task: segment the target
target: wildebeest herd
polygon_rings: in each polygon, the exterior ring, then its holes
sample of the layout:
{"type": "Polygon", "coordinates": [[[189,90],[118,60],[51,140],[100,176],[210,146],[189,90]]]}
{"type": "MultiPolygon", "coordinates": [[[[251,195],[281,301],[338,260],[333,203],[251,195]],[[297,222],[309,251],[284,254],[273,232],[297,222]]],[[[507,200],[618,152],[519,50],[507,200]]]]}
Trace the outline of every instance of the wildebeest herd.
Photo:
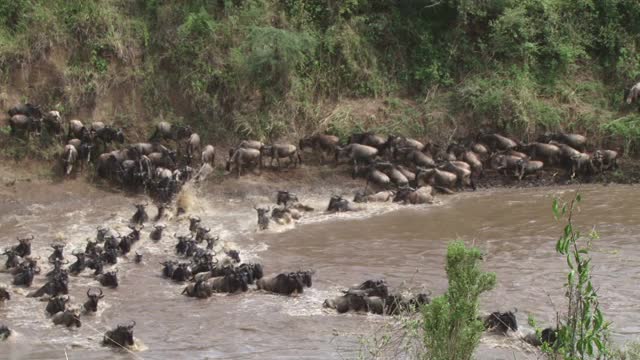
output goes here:
{"type": "MultiPolygon", "coordinates": [[[[313,152],[325,163],[331,161],[336,165],[346,162],[351,166],[351,176],[365,178],[366,186],[355,194],[354,203],[395,201],[406,204],[432,204],[436,192],[448,194],[468,188],[475,189],[477,182],[490,172],[518,181],[530,176],[539,176],[544,167],[564,170],[567,178],[586,177],[617,168],[618,153],[612,150],[594,149],[587,144],[587,137],[578,134],[552,133],[541,135],[536,142],[524,143],[496,133],[481,133],[456,140],[448,144],[425,142],[396,135],[382,136],[369,132],[352,134],[344,144],[334,135],[318,134],[299,140],[298,144],[282,143],[266,144],[256,140],[245,140],[229,149],[225,169],[239,177],[245,171],[262,171],[266,161],[280,169],[284,160],[287,167],[301,165],[304,153],[313,152]]],[[[99,227],[95,241],[89,241],[84,251],[71,254],[77,259],[65,268],[64,243],[55,243],[48,261],[52,268],[45,276],[46,283],[27,297],[49,297],[46,309],[54,324],[79,327],[83,316],[96,312],[104,295],[101,288],[88,288],[86,301],[81,305],[69,306],[69,278],[89,269],[103,287],[118,288],[118,270],[113,267],[139,241],[145,224],[153,222],[149,237],[153,243],[161,241],[167,226],[161,222],[167,209],[188,180],[202,181],[215,170],[216,150],[212,145],[201,146],[201,137],[189,127],[159,122],[148,142],[126,145],[124,130],[99,122],[86,126],[79,120],[67,121],[67,131],[58,111],[50,111],[44,114],[35,106],[26,103],[9,110],[11,134],[39,134],[42,128],[49,134],[67,142],[61,157],[65,176],[91,162],[98,176],[132,190],[143,191],[158,203],[157,215],[151,220],[146,211],[147,204],[137,204],[126,235],[105,227],[99,227]],[[111,150],[113,143],[119,144],[119,149],[111,150]]],[[[207,298],[216,293],[239,293],[254,289],[285,295],[299,294],[312,285],[313,270],[299,270],[264,277],[262,264],[242,262],[238,251],[217,246],[220,239],[195,216],[190,216],[188,233],[180,235],[173,233],[176,239],[175,252],[181,259],[162,262],[161,276],[177,282],[188,282],[181,294],[197,298],[207,298]]],[[[391,293],[383,280],[368,280],[343,291],[341,295],[325,301],[324,306],[340,313],[351,311],[392,315],[415,310],[430,301],[428,295],[391,293]]],[[[31,255],[31,237],[18,239],[18,244],[5,250],[5,267],[13,276],[13,285],[29,287],[40,270],[37,257],[31,255]]],[[[315,209],[301,203],[295,194],[279,190],[274,207],[256,207],[259,230],[267,229],[271,222],[288,223],[315,209]]],[[[132,346],[134,322],[119,325],[104,336],[103,344],[109,345],[132,346]]],[[[518,329],[513,313],[494,313],[485,319],[486,328],[502,332],[518,329]]],[[[327,212],[351,211],[359,209],[342,196],[334,195],[329,200],[327,212]]],[[[0,287],[0,301],[9,300],[12,294],[0,287]]],[[[0,326],[0,339],[10,334],[8,327],[0,326]]],[[[144,255],[135,251],[134,262],[141,263],[144,255]]],[[[539,342],[536,337],[528,337],[531,343],[539,342]]],[[[547,328],[548,341],[554,333],[547,328]]],[[[186,211],[178,207],[178,216],[186,211]]]]}

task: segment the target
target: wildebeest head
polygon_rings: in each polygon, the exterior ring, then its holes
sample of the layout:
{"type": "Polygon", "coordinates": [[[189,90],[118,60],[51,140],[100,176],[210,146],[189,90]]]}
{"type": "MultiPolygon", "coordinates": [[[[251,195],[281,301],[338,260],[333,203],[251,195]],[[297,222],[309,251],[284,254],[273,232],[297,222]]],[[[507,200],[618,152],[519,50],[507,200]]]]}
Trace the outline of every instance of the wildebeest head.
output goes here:
{"type": "Polygon", "coordinates": [[[48,302],[46,308],[47,314],[48,312],[51,316],[59,312],[64,311],[66,310],[66,306],[69,301],[69,296],[65,295],[63,295],[59,296],[51,297],[48,302]]]}
{"type": "Polygon", "coordinates": [[[176,267],[177,263],[176,261],[167,261],[160,263],[163,267],[162,273],[164,277],[171,278],[172,278],[174,272],[176,267]]]}
{"type": "Polygon", "coordinates": [[[119,283],[117,274],[118,270],[114,270],[114,271],[107,272],[98,276],[98,279],[101,284],[102,285],[106,287],[114,287],[112,288],[118,287],[119,283]]]}
{"type": "Polygon", "coordinates": [[[332,212],[337,212],[348,211],[350,210],[350,206],[348,200],[343,198],[339,195],[333,195],[330,200],[327,210],[327,211],[332,212]]]}
{"type": "Polygon", "coordinates": [[[19,243],[14,249],[17,255],[21,257],[25,257],[30,255],[31,253],[31,241],[35,238],[33,237],[35,236],[31,235],[29,237],[25,238],[18,238],[19,243]]]}
{"type": "Polygon", "coordinates": [[[100,257],[103,263],[112,264],[116,264],[118,260],[117,258],[118,256],[117,246],[115,247],[111,247],[107,248],[106,246],[100,257]]]}
{"type": "Polygon", "coordinates": [[[10,336],[11,336],[12,331],[5,325],[0,325],[0,341],[5,340],[10,336]]]}
{"type": "Polygon", "coordinates": [[[1,302],[12,299],[11,298],[11,296],[7,289],[3,287],[0,287],[0,302],[1,302]]]}
{"type": "Polygon", "coordinates": [[[166,225],[162,224],[158,224],[154,226],[154,230],[150,233],[150,237],[152,240],[157,241],[161,240],[163,231],[166,227],[166,225]]]}
{"type": "Polygon", "coordinates": [[[207,243],[207,249],[210,250],[214,248],[215,242],[219,241],[220,237],[218,236],[215,237],[207,236],[205,239],[207,243]]]}
{"type": "Polygon", "coordinates": [[[148,204],[144,203],[146,204],[136,204],[135,207],[136,207],[136,211],[132,217],[131,219],[131,223],[134,224],[141,225],[149,219],[148,215],[146,212],[146,207],[148,204]]]}
{"type": "Polygon", "coordinates": [[[211,230],[210,228],[206,228],[202,226],[197,226],[196,231],[196,236],[195,238],[196,242],[200,243],[200,242],[204,241],[207,235],[211,230]]]}
{"type": "Polygon", "coordinates": [[[279,205],[284,204],[286,208],[288,204],[289,203],[294,203],[299,201],[298,197],[294,194],[287,191],[278,191],[277,196],[277,205],[279,205]]]}
{"type": "Polygon", "coordinates": [[[312,285],[312,276],[313,272],[310,270],[306,270],[308,271],[299,271],[295,273],[294,273],[297,280],[301,282],[301,284],[307,287],[311,287],[312,285]]]}
{"type": "Polygon", "coordinates": [[[191,232],[195,232],[201,222],[201,221],[200,217],[196,216],[190,216],[189,219],[190,222],[189,229],[191,232]]]}
{"type": "Polygon", "coordinates": [[[54,249],[52,253],[49,257],[49,262],[54,264],[56,260],[64,260],[63,249],[64,251],[65,244],[59,243],[55,244],[53,244],[50,246],[54,249]]]}
{"type": "Polygon", "coordinates": [[[238,263],[240,262],[240,258],[239,251],[235,250],[230,250],[225,252],[225,254],[235,262],[238,263]]]}
{"type": "Polygon", "coordinates": [[[268,228],[269,224],[269,220],[268,213],[272,210],[268,207],[255,207],[254,205],[254,209],[257,211],[258,221],[258,225],[260,230],[264,230],[268,228]]]}
{"type": "Polygon", "coordinates": [[[104,345],[120,347],[130,347],[134,345],[133,329],[136,324],[134,320],[126,324],[118,324],[116,328],[112,330],[106,332],[104,336],[103,343],[104,345]]]}
{"type": "Polygon", "coordinates": [[[87,295],[88,299],[83,305],[85,311],[90,312],[96,312],[98,306],[99,300],[103,298],[104,297],[102,289],[98,288],[91,288],[87,291],[87,295]]]}
{"type": "Polygon", "coordinates": [[[77,260],[72,264],[70,265],[69,270],[72,274],[77,274],[81,272],[85,269],[86,265],[85,257],[85,253],[77,253],[75,252],[71,254],[76,257],[77,260]]]}
{"type": "Polygon", "coordinates": [[[142,262],[143,256],[143,254],[142,254],[137,251],[136,250],[135,255],[134,262],[138,264],[142,262]]]}
{"type": "Polygon", "coordinates": [[[85,251],[84,251],[86,256],[91,257],[96,256],[98,252],[97,242],[92,241],[89,239],[87,239],[87,243],[85,247],[85,251]]]}
{"type": "Polygon", "coordinates": [[[172,276],[172,280],[181,282],[189,280],[192,276],[191,268],[190,267],[190,263],[179,263],[177,267],[173,272],[172,276]]]}

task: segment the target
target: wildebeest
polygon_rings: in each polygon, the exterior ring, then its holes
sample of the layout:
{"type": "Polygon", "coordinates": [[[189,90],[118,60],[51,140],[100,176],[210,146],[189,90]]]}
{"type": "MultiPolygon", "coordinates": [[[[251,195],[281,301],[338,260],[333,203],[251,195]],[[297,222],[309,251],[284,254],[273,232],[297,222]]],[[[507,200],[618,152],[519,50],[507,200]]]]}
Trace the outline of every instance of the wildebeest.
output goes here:
{"type": "Polygon", "coordinates": [[[287,191],[278,191],[277,193],[276,204],[279,205],[283,204],[286,208],[287,207],[289,203],[294,203],[299,201],[298,197],[294,194],[287,191]]]}
{"type": "Polygon", "coordinates": [[[269,166],[272,167],[273,165],[273,161],[276,160],[277,166],[279,170],[281,168],[280,159],[283,158],[289,158],[289,162],[287,163],[287,167],[293,164],[294,167],[296,167],[303,162],[300,154],[296,146],[291,144],[273,144],[271,145],[265,145],[262,150],[262,156],[270,157],[270,161],[269,166]]]}
{"type": "Polygon", "coordinates": [[[0,302],[5,302],[3,301],[11,300],[11,296],[9,292],[6,288],[2,287],[0,287],[0,302]]]}
{"type": "Polygon", "coordinates": [[[68,295],[62,295],[49,298],[46,308],[46,310],[49,315],[53,315],[59,312],[65,311],[68,303],[70,299],[68,295]]]}
{"type": "Polygon", "coordinates": [[[64,260],[64,256],[63,251],[66,245],[62,243],[57,243],[50,245],[53,249],[53,251],[51,255],[50,255],[48,259],[50,263],[53,263],[58,260],[64,260]]]}
{"type": "Polygon", "coordinates": [[[558,339],[558,330],[550,327],[542,330],[539,336],[536,332],[530,333],[523,338],[524,341],[534,346],[541,346],[546,343],[550,346],[555,346],[558,339]]]}
{"type": "Polygon", "coordinates": [[[338,137],[333,135],[319,134],[318,134],[299,140],[299,150],[304,151],[307,149],[312,149],[316,151],[319,151],[321,155],[321,159],[323,163],[329,158],[335,157],[335,154],[340,143],[338,137]]]}
{"type": "Polygon", "coordinates": [[[42,117],[42,113],[39,106],[29,103],[25,103],[23,104],[19,104],[9,109],[8,112],[9,116],[12,117],[19,114],[29,116],[29,117],[40,118],[42,117]]]}
{"type": "Polygon", "coordinates": [[[141,225],[148,221],[149,217],[146,211],[146,208],[147,204],[136,204],[135,207],[136,207],[136,211],[130,220],[131,224],[137,225],[141,225]]]}
{"type": "Polygon", "coordinates": [[[262,165],[262,154],[261,150],[254,149],[250,148],[237,148],[233,153],[227,161],[226,166],[226,171],[232,172],[235,168],[237,177],[241,175],[243,168],[246,168],[250,165],[257,166],[261,171],[262,165]]]}
{"type": "Polygon", "coordinates": [[[521,159],[516,162],[516,169],[515,174],[518,179],[521,180],[527,175],[536,174],[540,175],[540,173],[544,165],[542,161],[531,160],[525,159],[521,159]]]}
{"type": "Polygon", "coordinates": [[[13,285],[30,287],[32,285],[36,270],[35,266],[38,266],[31,263],[30,264],[24,265],[19,266],[14,273],[13,281],[13,285]]]}
{"type": "Polygon", "coordinates": [[[135,342],[133,335],[133,329],[136,324],[134,320],[129,323],[125,324],[118,324],[116,328],[112,330],[107,331],[104,336],[103,341],[103,345],[128,348],[133,346],[135,342]]]}
{"type": "Polygon", "coordinates": [[[304,287],[312,287],[312,275],[311,271],[297,271],[299,272],[282,273],[269,278],[262,278],[256,282],[258,290],[264,290],[266,291],[284,295],[290,295],[294,293],[303,293],[304,287]]]}
{"type": "Polygon", "coordinates": [[[368,146],[373,147],[379,150],[387,144],[387,141],[382,137],[371,132],[364,132],[362,133],[355,133],[350,136],[348,143],[351,144],[359,144],[368,146]]]}
{"type": "Polygon", "coordinates": [[[171,279],[178,282],[183,282],[191,279],[192,275],[190,264],[191,263],[178,263],[177,268],[176,266],[172,274],[171,279]]]}
{"type": "Polygon", "coordinates": [[[16,255],[23,258],[27,256],[31,255],[31,242],[34,238],[33,234],[28,236],[30,237],[24,238],[19,238],[17,239],[19,243],[17,246],[13,247],[13,251],[15,251],[16,255]]]}
{"type": "Polygon", "coordinates": [[[493,133],[491,134],[486,134],[481,132],[478,136],[478,140],[487,145],[493,150],[509,150],[515,148],[518,144],[513,140],[509,138],[502,135],[493,133]]]}
{"type": "Polygon", "coordinates": [[[85,253],[75,253],[75,252],[71,254],[76,257],[76,261],[69,266],[68,270],[72,275],[76,275],[80,273],[86,268],[85,253]]]}
{"type": "Polygon", "coordinates": [[[107,272],[96,276],[96,278],[100,283],[102,286],[114,288],[118,287],[119,283],[118,277],[117,274],[118,273],[117,268],[116,270],[107,272]]]}
{"type": "Polygon", "coordinates": [[[41,130],[41,119],[28,116],[26,115],[18,114],[10,117],[9,123],[11,131],[11,135],[16,135],[20,132],[27,136],[32,133],[39,134],[41,130]]]}
{"type": "Polygon", "coordinates": [[[631,104],[639,99],[640,99],[640,82],[634,85],[628,90],[625,91],[625,99],[627,104],[631,104]]]}
{"type": "Polygon", "coordinates": [[[329,212],[340,212],[353,211],[355,210],[351,205],[348,200],[339,195],[335,195],[331,197],[327,210],[329,212]]]}
{"type": "Polygon", "coordinates": [[[174,272],[176,267],[179,264],[175,261],[167,261],[160,263],[163,267],[162,272],[163,277],[168,278],[172,278],[174,272]]]}
{"type": "Polygon", "coordinates": [[[5,263],[5,268],[7,269],[11,269],[17,267],[22,261],[22,257],[18,256],[15,250],[11,248],[7,249],[6,248],[3,254],[3,255],[7,256],[7,259],[5,263]]]}
{"type": "Polygon", "coordinates": [[[98,288],[89,288],[86,293],[88,300],[83,304],[84,312],[97,312],[99,301],[101,299],[104,297],[102,289],[98,288]]]}
{"type": "Polygon", "coordinates": [[[4,341],[5,340],[10,336],[11,336],[12,332],[6,325],[0,324],[0,341],[4,341]]]}
{"type": "Polygon", "coordinates": [[[154,241],[160,241],[162,237],[163,231],[166,227],[166,225],[162,224],[157,224],[153,227],[155,228],[150,232],[150,239],[154,241]]]}
{"type": "Polygon", "coordinates": [[[398,189],[393,200],[395,202],[402,202],[405,204],[433,204],[433,191],[432,187],[427,185],[428,186],[422,186],[417,189],[414,189],[409,187],[405,187],[398,189]]]}
{"type": "Polygon", "coordinates": [[[509,311],[507,312],[494,312],[484,318],[484,326],[486,330],[492,331],[497,333],[506,334],[508,330],[517,331],[518,329],[517,321],[514,312],[509,311]]]}
{"type": "Polygon", "coordinates": [[[156,125],[154,133],[150,137],[149,141],[160,140],[173,140],[178,141],[187,138],[192,134],[192,130],[190,126],[185,126],[173,125],[167,122],[163,121],[156,125]]]}
{"type": "Polygon", "coordinates": [[[54,111],[49,111],[43,115],[43,124],[45,129],[48,134],[55,135],[59,135],[64,131],[62,121],[61,115],[60,115],[59,111],[52,110],[54,111]]]}
{"type": "Polygon", "coordinates": [[[78,159],[78,153],[76,147],[72,145],[65,145],[62,157],[64,168],[64,174],[68,176],[71,172],[75,164],[78,159]]]}
{"type": "Polygon", "coordinates": [[[108,125],[99,128],[94,130],[95,134],[95,138],[100,140],[105,144],[109,144],[114,141],[118,143],[123,144],[125,140],[124,134],[122,128],[118,128],[116,129],[108,125]]]}
{"type": "Polygon", "coordinates": [[[55,275],[46,282],[42,287],[35,291],[28,294],[27,297],[40,297],[46,295],[53,296],[57,296],[61,294],[68,294],[68,279],[61,275],[55,275]]]}
{"type": "Polygon", "coordinates": [[[384,202],[391,201],[395,195],[394,191],[387,190],[374,193],[367,193],[366,190],[359,190],[355,193],[353,202],[357,203],[378,202],[384,202]]]}
{"type": "Polygon", "coordinates": [[[204,164],[208,164],[213,166],[215,163],[215,150],[214,146],[210,145],[206,145],[203,150],[201,156],[201,162],[204,164]]]}
{"type": "Polygon", "coordinates": [[[335,159],[337,165],[341,157],[347,157],[353,164],[357,169],[357,166],[362,164],[366,165],[372,163],[379,152],[377,148],[370,146],[355,143],[342,147],[338,147],[336,152],[335,159]]]}
{"type": "Polygon", "coordinates": [[[264,230],[268,229],[270,220],[268,215],[270,211],[269,207],[263,208],[265,207],[254,207],[257,213],[258,218],[258,222],[257,220],[259,230],[264,230]]]}
{"type": "Polygon", "coordinates": [[[76,119],[73,119],[68,122],[67,138],[70,139],[76,138],[82,140],[87,140],[91,138],[90,134],[90,130],[86,127],[85,127],[81,121],[76,119]]]}
{"type": "Polygon", "coordinates": [[[56,325],[63,325],[67,327],[81,327],[81,322],[79,318],[81,312],[77,309],[67,309],[63,311],[56,314],[52,316],[52,322],[56,325]]]}

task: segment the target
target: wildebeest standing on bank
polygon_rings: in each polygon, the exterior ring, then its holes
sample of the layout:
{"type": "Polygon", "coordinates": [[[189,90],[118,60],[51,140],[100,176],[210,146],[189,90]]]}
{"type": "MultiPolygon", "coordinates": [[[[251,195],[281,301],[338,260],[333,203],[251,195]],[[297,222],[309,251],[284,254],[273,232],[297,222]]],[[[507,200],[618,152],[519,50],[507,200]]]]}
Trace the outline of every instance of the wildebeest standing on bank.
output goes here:
{"type": "Polygon", "coordinates": [[[640,98],[640,82],[638,83],[637,83],[633,86],[629,90],[625,91],[625,100],[627,104],[632,104],[633,102],[637,102],[640,98]]]}
{"type": "Polygon", "coordinates": [[[190,126],[183,126],[173,125],[167,122],[163,121],[156,125],[155,130],[151,137],[149,141],[167,140],[171,140],[178,141],[187,138],[192,135],[192,130],[190,126]]]}
{"type": "Polygon", "coordinates": [[[239,148],[234,151],[232,156],[229,159],[226,164],[226,171],[232,172],[235,168],[237,177],[241,176],[242,170],[250,165],[256,166],[256,164],[261,171],[262,167],[262,153],[260,150],[249,148],[239,148]]]}
{"type": "Polygon", "coordinates": [[[64,172],[65,176],[69,176],[71,172],[78,159],[78,153],[76,148],[72,145],[65,145],[63,153],[62,159],[64,166],[64,172]]]}
{"type": "Polygon", "coordinates": [[[32,133],[39,134],[41,130],[41,119],[32,117],[22,114],[18,114],[11,117],[9,121],[12,136],[16,135],[20,132],[28,137],[32,133]]]}
{"type": "Polygon", "coordinates": [[[322,163],[324,163],[328,157],[330,159],[334,157],[340,142],[338,137],[333,135],[319,134],[318,134],[299,140],[299,151],[305,151],[305,149],[311,149],[315,151],[319,151],[321,156],[322,163]]]}

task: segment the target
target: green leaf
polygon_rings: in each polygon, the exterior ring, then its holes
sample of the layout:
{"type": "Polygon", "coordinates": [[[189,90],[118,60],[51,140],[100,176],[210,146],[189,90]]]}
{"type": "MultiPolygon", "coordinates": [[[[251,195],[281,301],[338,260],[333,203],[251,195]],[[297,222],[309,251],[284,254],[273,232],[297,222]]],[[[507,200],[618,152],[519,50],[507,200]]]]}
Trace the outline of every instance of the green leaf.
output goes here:
{"type": "Polygon", "coordinates": [[[558,220],[560,216],[559,212],[559,208],[558,199],[556,198],[554,198],[552,204],[552,209],[555,219],[558,220]]]}
{"type": "Polygon", "coordinates": [[[578,193],[575,198],[576,202],[579,203],[581,202],[582,198],[581,194],[579,193],[578,193]]]}

